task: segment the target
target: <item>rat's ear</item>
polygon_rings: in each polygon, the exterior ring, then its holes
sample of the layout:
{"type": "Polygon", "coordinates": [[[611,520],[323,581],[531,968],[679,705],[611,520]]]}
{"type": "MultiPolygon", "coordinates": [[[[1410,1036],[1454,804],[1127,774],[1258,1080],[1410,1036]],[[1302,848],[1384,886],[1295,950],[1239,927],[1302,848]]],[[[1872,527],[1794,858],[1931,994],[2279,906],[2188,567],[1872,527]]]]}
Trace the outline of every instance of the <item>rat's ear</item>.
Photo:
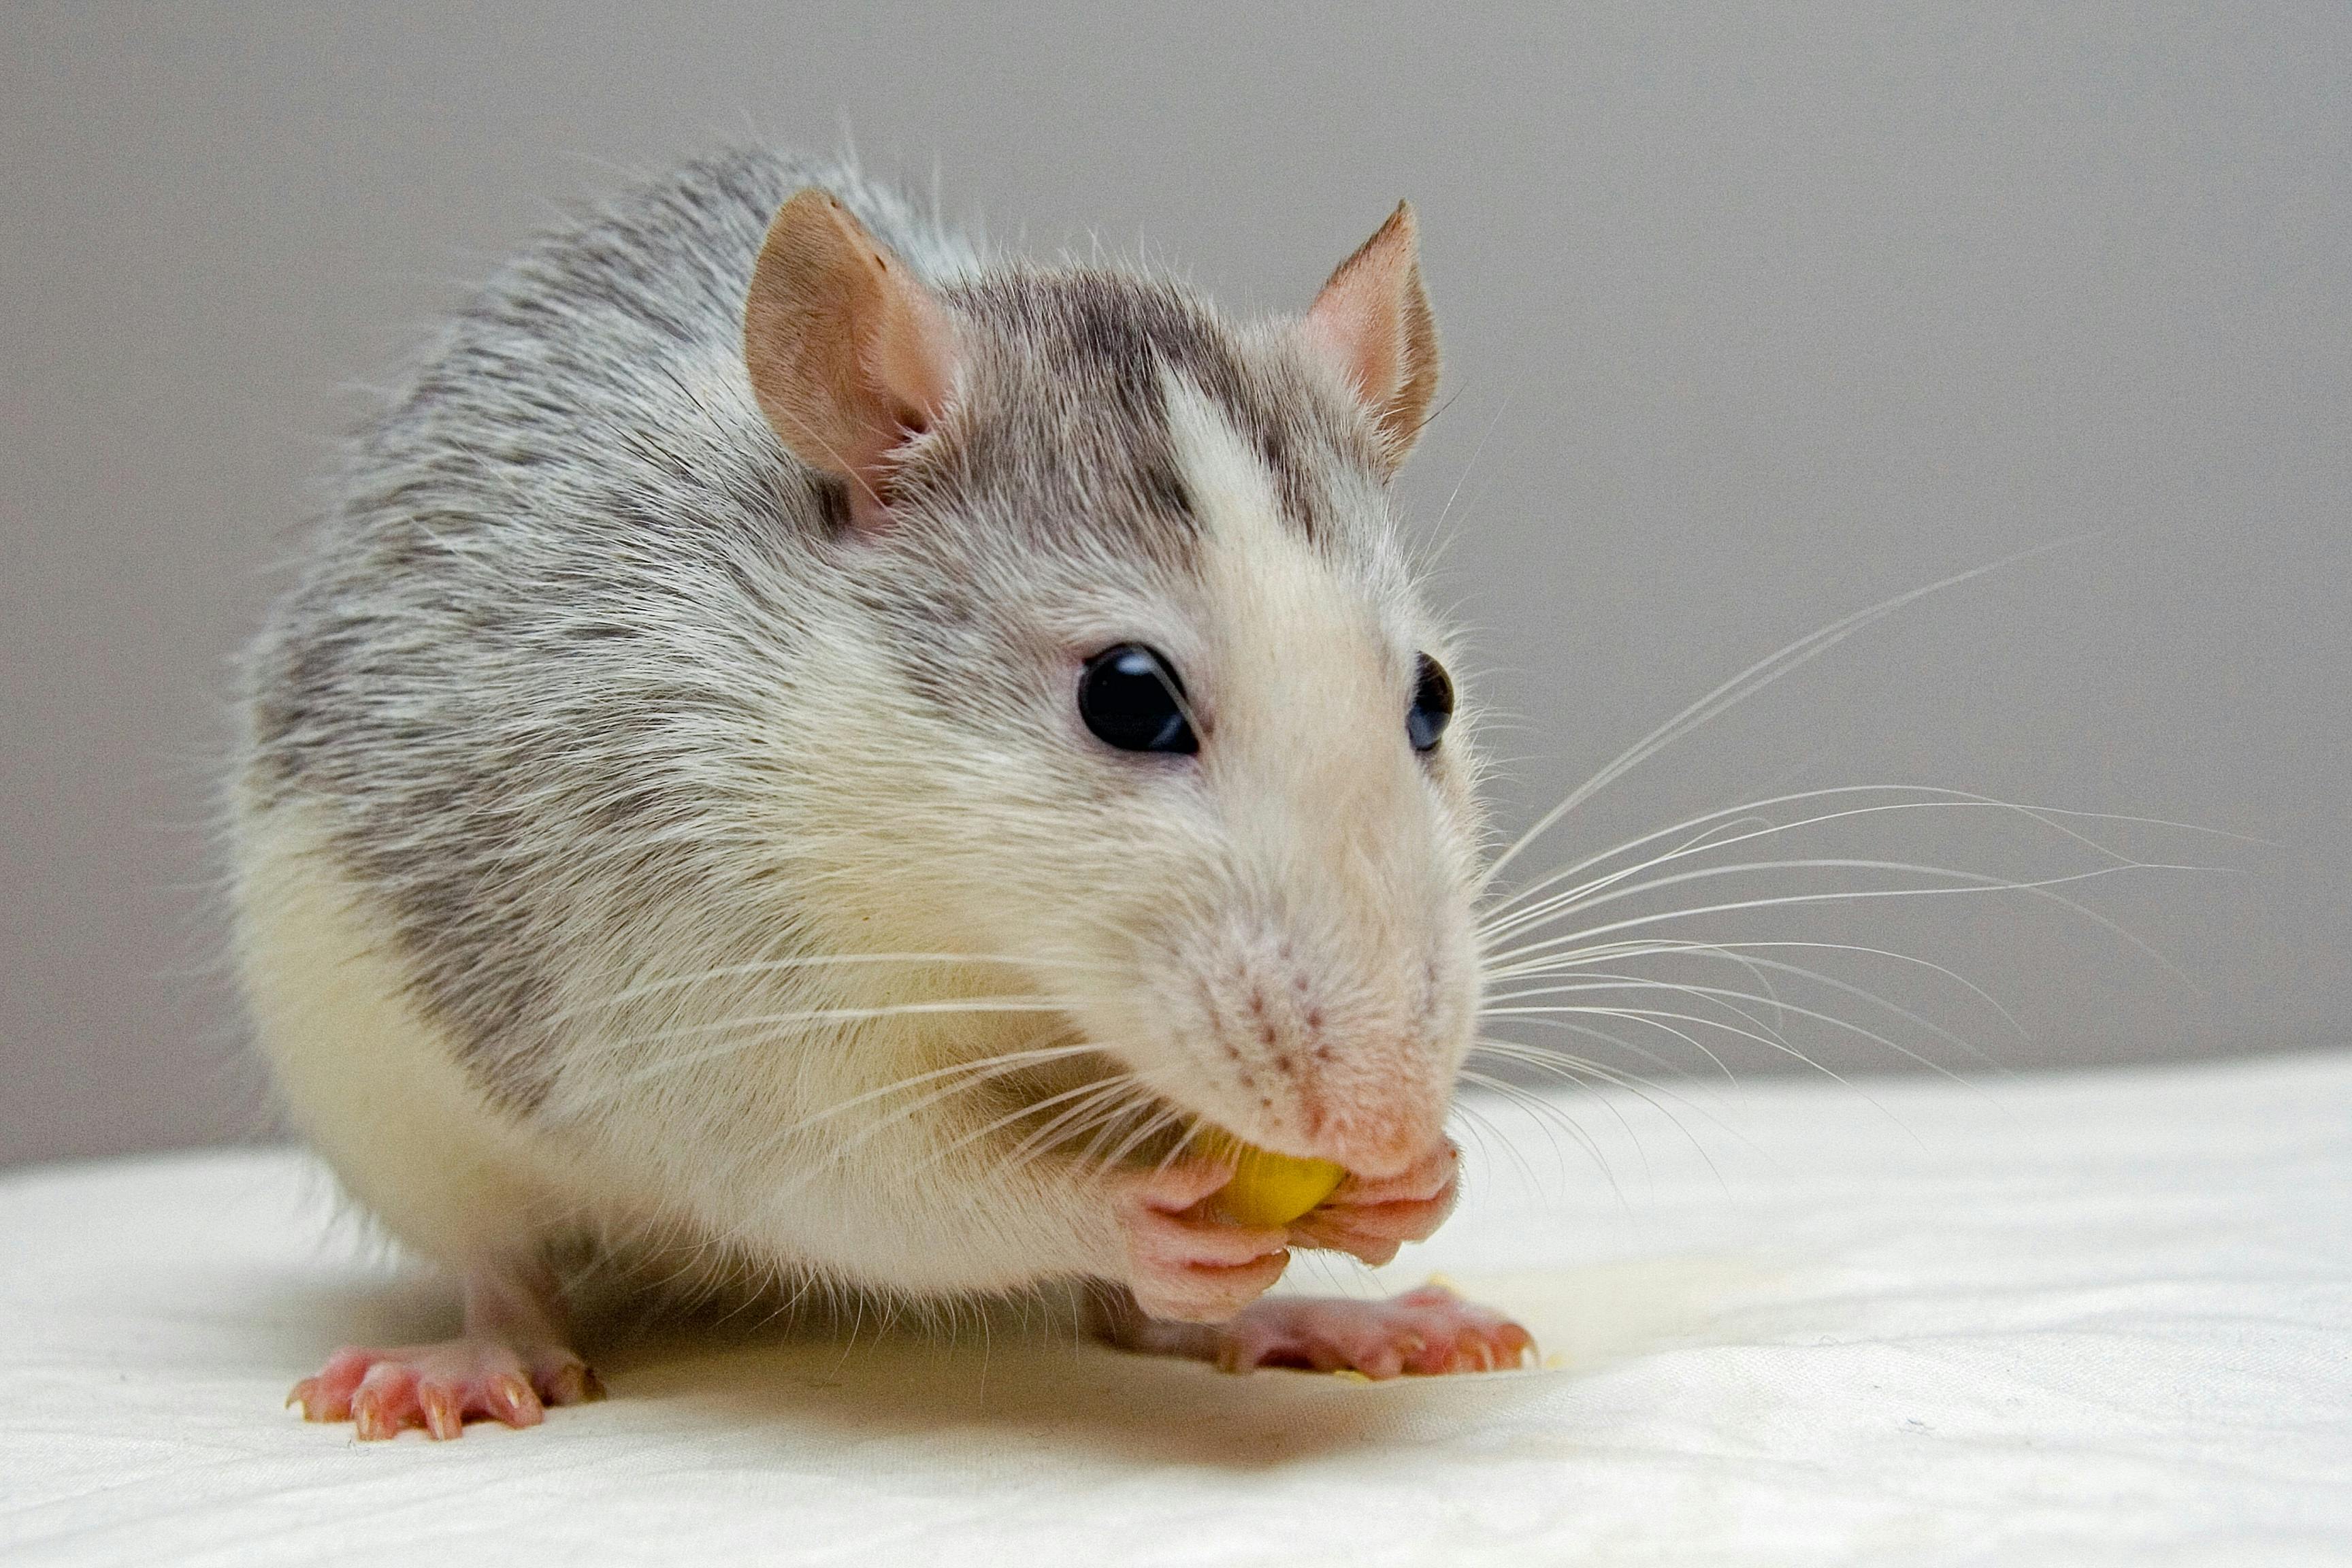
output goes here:
{"type": "Polygon", "coordinates": [[[1434,321],[1418,268],[1416,224],[1410,205],[1402,202],[1380,229],[1332,273],[1307,314],[1304,330],[1310,344],[1338,368],[1374,421],[1381,437],[1383,475],[1400,467],[1424,423],[1437,386],[1439,356],[1434,321]]]}
{"type": "Polygon", "coordinates": [[[902,260],[889,254],[830,193],[813,187],[800,192],[781,207],[769,228],[750,284],[744,312],[744,351],[751,388],[770,425],[795,458],[848,482],[854,522],[870,528],[884,521],[893,457],[903,444],[929,428],[947,401],[954,375],[953,331],[943,309],[902,260]]]}

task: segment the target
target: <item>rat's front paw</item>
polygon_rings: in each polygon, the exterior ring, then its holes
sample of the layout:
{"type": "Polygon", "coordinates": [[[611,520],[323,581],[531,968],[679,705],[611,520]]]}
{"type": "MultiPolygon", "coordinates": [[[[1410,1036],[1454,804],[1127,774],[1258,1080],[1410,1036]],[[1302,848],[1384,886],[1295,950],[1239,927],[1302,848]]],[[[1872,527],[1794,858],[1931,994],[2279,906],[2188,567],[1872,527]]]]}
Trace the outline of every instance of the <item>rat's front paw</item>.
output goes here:
{"type": "Polygon", "coordinates": [[[1404,1173],[1374,1181],[1351,1175],[1322,1204],[1291,1225],[1288,1235],[1294,1245],[1343,1251],[1376,1267],[1392,1260],[1402,1242],[1423,1240],[1434,1232],[1451,1212],[1457,1195],[1459,1154],[1454,1145],[1446,1142],[1404,1173]]]}
{"type": "Polygon", "coordinates": [[[457,1437],[467,1418],[492,1418],[517,1428],[541,1422],[545,1405],[575,1404],[602,1397],[603,1388],[594,1373],[574,1353],[558,1345],[533,1346],[527,1354],[500,1340],[469,1337],[435,1343],[386,1349],[349,1348],[332,1356],[320,1373],[297,1384],[287,1403],[299,1403],[307,1421],[353,1421],[361,1439],[388,1438],[415,1426],[435,1438],[457,1437]]]}
{"type": "Polygon", "coordinates": [[[1186,1161],[1160,1169],[1121,1175],[1114,1201],[1127,1252],[1127,1282],[1141,1310],[1152,1318],[1189,1322],[1216,1322],[1229,1319],[1278,1280],[1288,1260],[1285,1230],[1244,1226],[1213,1214],[1206,1201],[1230,1179],[1229,1168],[1206,1162],[1186,1161]]]}
{"type": "Polygon", "coordinates": [[[1524,1366],[1534,1352],[1534,1339],[1524,1328],[1496,1313],[1466,1301],[1444,1286],[1433,1283],[1387,1300],[1372,1301],[1323,1298],[1279,1298],[1257,1301],[1214,1331],[1213,1359],[1223,1371],[1244,1372],[1262,1366],[1295,1367],[1322,1372],[1354,1372],[1375,1379],[1501,1370],[1524,1366]]]}

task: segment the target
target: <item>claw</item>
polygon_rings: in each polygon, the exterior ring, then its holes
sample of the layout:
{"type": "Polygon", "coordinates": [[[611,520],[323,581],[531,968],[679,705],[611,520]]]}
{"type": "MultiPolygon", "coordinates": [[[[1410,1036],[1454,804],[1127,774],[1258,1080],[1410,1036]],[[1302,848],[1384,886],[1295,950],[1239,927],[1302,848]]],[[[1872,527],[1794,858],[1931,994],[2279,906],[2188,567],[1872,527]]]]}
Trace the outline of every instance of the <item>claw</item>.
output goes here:
{"type": "Polygon", "coordinates": [[[1216,1364],[1226,1371],[1246,1371],[1260,1366],[1303,1367],[1323,1372],[1344,1371],[1382,1381],[1408,1374],[1425,1375],[1485,1372],[1522,1365],[1534,1348],[1532,1337],[1517,1324],[1462,1300],[1444,1287],[1425,1287],[1386,1301],[1289,1298],[1257,1300],[1220,1328],[1212,1354],[1216,1364]]]}
{"type": "Polygon", "coordinates": [[[573,1404],[604,1396],[597,1375],[569,1351],[541,1346],[529,1359],[501,1341],[477,1338],[387,1350],[354,1350],[339,1352],[319,1374],[297,1382],[287,1399],[310,1422],[352,1419],[357,1437],[370,1441],[388,1439],[413,1426],[439,1441],[458,1437],[468,1419],[493,1418],[513,1428],[533,1426],[544,1420],[545,1403],[573,1404]]]}
{"type": "Polygon", "coordinates": [[[463,1426],[462,1409],[455,1390],[436,1386],[420,1391],[419,1401],[425,1429],[432,1438],[445,1440],[461,1436],[463,1426]]]}
{"type": "Polygon", "coordinates": [[[510,1427],[520,1428],[540,1424],[544,1418],[544,1405],[529,1383],[520,1376],[509,1374],[491,1379],[487,1394],[489,1413],[510,1427]]]}

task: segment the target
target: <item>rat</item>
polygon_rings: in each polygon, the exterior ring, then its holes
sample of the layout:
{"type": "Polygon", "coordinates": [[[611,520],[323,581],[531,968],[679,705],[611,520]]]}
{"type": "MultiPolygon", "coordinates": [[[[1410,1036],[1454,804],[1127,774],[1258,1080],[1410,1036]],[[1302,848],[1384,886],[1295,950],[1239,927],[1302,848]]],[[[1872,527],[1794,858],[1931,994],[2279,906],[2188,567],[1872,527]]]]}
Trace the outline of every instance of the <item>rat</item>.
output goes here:
{"type": "Polygon", "coordinates": [[[1002,258],[850,166],[751,149],[687,161],[545,235],[457,312],[350,453],[331,506],[247,655],[230,808],[238,974],[284,1110],[364,1212],[462,1286],[463,1332],[442,1343],[346,1349],[293,1393],[310,1418],[452,1437],[474,1418],[523,1426],[602,1390],[576,1345],[582,1271],[650,1298],[953,1305],[1074,1291],[1097,1335],[1135,1351],[1389,1376],[1508,1367],[1533,1352],[1525,1330],[1434,1285],[1384,1301],[1265,1296],[1296,1248],[1331,1248],[1377,1265],[1438,1227],[1459,1185],[1445,1119],[1482,995],[1472,910],[1486,836],[1455,633],[1428,609],[1390,484],[1433,407],[1439,353],[1410,206],[1401,205],[1294,318],[1234,322],[1192,288],[1139,268],[1002,258]],[[1218,1206],[1235,1142],[1346,1171],[1328,1198],[1287,1225],[1242,1224],[1218,1206]]]}

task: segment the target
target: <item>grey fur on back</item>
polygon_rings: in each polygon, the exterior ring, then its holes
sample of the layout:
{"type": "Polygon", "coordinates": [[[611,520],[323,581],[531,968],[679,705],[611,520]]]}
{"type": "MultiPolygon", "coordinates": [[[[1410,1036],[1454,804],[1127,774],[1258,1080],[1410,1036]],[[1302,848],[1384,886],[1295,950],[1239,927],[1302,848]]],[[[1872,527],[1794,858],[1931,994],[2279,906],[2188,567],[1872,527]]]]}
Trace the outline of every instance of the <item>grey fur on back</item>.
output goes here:
{"type": "Polygon", "coordinates": [[[539,1075],[559,925],[625,921],[633,911],[587,908],[607,886],[690,882],[738,874],[703,788],[672,789],[681,770],[723,789],[726,772],[705,765],[753,723],[738,676],[746,645],[792,638],[793,605],[774,601],[778,555],[824,526],[824,488],[785,456],[747,397],[739,395],[742,288],[772,213],[796,188],[822,183],[927,277],[945,280],[978,270],[971,246],[845,166],[744,151],[698,161],[597,208],[504,268],[447,328],[408,387],[360,442],[299,584],[279,602],[248,658],[246,785],[264,809],[296,793],[328,808],[335,849],[386,904],[427,1007],[471,1051],[488,1086],[528,1104],[539,1075]],[[550,844],[551,822],[577,837],[550,844]]]}

